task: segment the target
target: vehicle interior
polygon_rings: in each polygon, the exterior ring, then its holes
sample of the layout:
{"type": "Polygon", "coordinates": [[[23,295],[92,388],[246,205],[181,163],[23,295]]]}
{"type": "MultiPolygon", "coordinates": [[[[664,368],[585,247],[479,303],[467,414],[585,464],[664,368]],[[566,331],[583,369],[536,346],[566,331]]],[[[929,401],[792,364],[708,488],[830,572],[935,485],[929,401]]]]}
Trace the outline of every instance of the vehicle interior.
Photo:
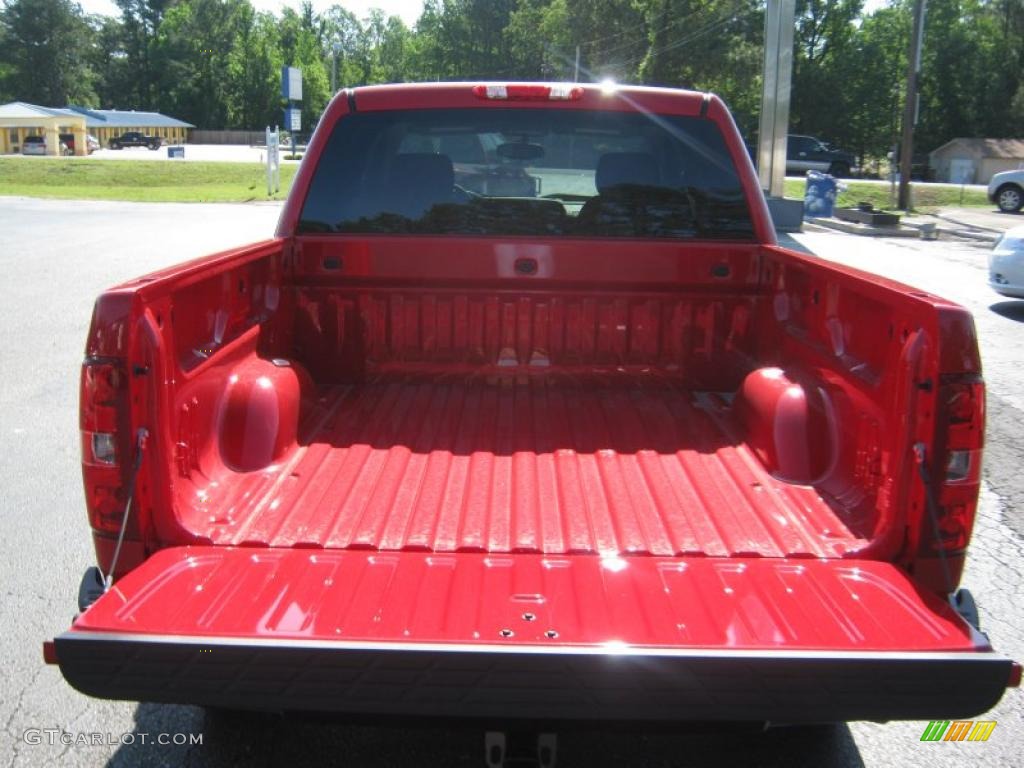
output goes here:
{"type": "Polygon", "coordinates": [[[751,225],[735,171],[716,126],[707,120],[675,117],[659,118],[662,124],[640,114],[555,112],[539,116],[536,111],[508,109],[497,112],[478,110],[431,110],[428,116],[413,111],[357,114],[340,122],[320,163],[302,219],[302,231],[449,234],[577,235],[619,237],[704,237],[751,239],[751,225]],[[349,180],[343,186],[332,182],[340,177],[349,180]]]}

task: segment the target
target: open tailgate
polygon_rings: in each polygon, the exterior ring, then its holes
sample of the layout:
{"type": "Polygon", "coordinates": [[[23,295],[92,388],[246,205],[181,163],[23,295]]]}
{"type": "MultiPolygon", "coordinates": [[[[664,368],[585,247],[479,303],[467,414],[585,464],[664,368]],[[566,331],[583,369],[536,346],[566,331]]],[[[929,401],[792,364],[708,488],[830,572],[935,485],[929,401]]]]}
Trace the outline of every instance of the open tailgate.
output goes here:
{"type": "Polygon", "coordinates": [[[54,642],[62,674],[77,689],[92,696],[245,708],[421,716],[661,721],[683,719],[793,722],[971,717],[993,707],[1018,671],[945,603],[916,589],[904,574],[889,564],[872,561],[626,557],[191,547],[162,550],[118,582],[54,642]]]}

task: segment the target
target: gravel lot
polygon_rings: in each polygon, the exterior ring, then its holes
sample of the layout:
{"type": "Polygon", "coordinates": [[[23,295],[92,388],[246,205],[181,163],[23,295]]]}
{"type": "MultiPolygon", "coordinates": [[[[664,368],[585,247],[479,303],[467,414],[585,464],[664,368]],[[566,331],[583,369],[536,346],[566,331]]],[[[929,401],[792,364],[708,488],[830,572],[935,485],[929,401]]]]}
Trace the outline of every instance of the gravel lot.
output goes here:
{"type": "MultiPolygon", "coordinates": [[[[0,476],[5,493],[0,511],[5,533],[0,653],[6,664],[0,691],[0,719],[5,729],[0,761],[11,766],[214,766],[299,764],[369,766],[480,766],[483,760],[482,739],[476,730],[385,729],[302,719],[212,717],[195,708],[90,700],[67,687],[56,668],[42,665],[40,644],[69,626],[81,571],[93,559],[81,497],[77,417],[78,369],[93,300],[104,287],[146,271],[272,234],[279,208],[275,205],[202,205],[48,201],[0,198],[0,263],[9,278],[1,292],[0,321],[8,330],[8,342],[0,348],[0,370],[6,372],[0,394],[0,433],[8,447],[0,476]],[[26,729],[61,729],[67,733],[136,734],[136,744],[84,746],[26,742],[26,729]],[[203,746],[139,744],[141,734],[202,734],[203,746]]],[[[989,444],[986,456],[986,483],[965,581],[979,599],[983,625],[999,651],[1024,660],[1024,612],[1019,604],[1024,570],[1024,376],[1024,303],[1000,299],[985,286],[985,250],[967,243],[864,240],[838,233],[798,235],[800,245],[846,263],[885,274],[964,303],[976,317],[989,386],[989,444]]],[[[1019,766],[1024,733],[1024,707],[1019,691],[1010,691],[988,717],[999,722],[988,743],[920,743],[924,723],[854,724],[816,731],[617,733],[609,730],[565,733],[559,739],[560,766],[793,765],[824,766],[954,765],[1019,766]]],[[[142,150],[115,154],[156,157],[142,150]]]]}

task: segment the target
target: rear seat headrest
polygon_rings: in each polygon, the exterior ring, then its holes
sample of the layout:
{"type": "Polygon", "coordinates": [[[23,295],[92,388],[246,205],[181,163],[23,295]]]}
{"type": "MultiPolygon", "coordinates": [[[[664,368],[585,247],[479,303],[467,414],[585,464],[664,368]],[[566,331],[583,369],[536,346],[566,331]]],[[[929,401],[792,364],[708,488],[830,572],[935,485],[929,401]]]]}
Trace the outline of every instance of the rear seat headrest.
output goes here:
{"type": "Polygon", "coordinates": [[[658,166],[653,154],[638,152],[617,152],[602,155],[597,165],[595,177],[595,184],[599,193],[603,194],[615,186],[625,184],[645,186],[657,186],[660,182],[658,166]]]}

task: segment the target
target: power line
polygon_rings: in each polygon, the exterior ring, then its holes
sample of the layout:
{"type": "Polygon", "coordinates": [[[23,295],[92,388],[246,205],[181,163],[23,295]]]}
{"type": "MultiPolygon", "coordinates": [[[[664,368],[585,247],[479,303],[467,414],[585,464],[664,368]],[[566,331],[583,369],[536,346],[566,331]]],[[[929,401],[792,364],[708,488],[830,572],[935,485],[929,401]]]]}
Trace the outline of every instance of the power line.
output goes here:
{"type": "Polygon", "coordinates": [[[641,62],[651,56],[677,49],[696,40],[739,18],[741,6],[745,4],[744,0],[738,0],[729,11],[725,12],[723,16],[710,22],[702,27],[679,39],[660,47],[648,49],[643,56],[635,57],[621,61],[613,62],[617,67],[627,66],[641,62]]]}
{"type": "MultiPolygon", "coordinates": [[[[675,27],[686,23],[701,15],[706,9],[702,8],[691,12],[685,16],[677,17],[660,27],[647,29],[643,34],[626,43],[615,46],[604,53],[608,53],[618,50],[628,48],[649,39],[653,35],[657,35],[675,27]]],[[[573,41],[572,45],[588,46],[609,40],[613,40],[628,34],[634,30],[623,30],[605,36],[583,41],[573,41]]]]}

